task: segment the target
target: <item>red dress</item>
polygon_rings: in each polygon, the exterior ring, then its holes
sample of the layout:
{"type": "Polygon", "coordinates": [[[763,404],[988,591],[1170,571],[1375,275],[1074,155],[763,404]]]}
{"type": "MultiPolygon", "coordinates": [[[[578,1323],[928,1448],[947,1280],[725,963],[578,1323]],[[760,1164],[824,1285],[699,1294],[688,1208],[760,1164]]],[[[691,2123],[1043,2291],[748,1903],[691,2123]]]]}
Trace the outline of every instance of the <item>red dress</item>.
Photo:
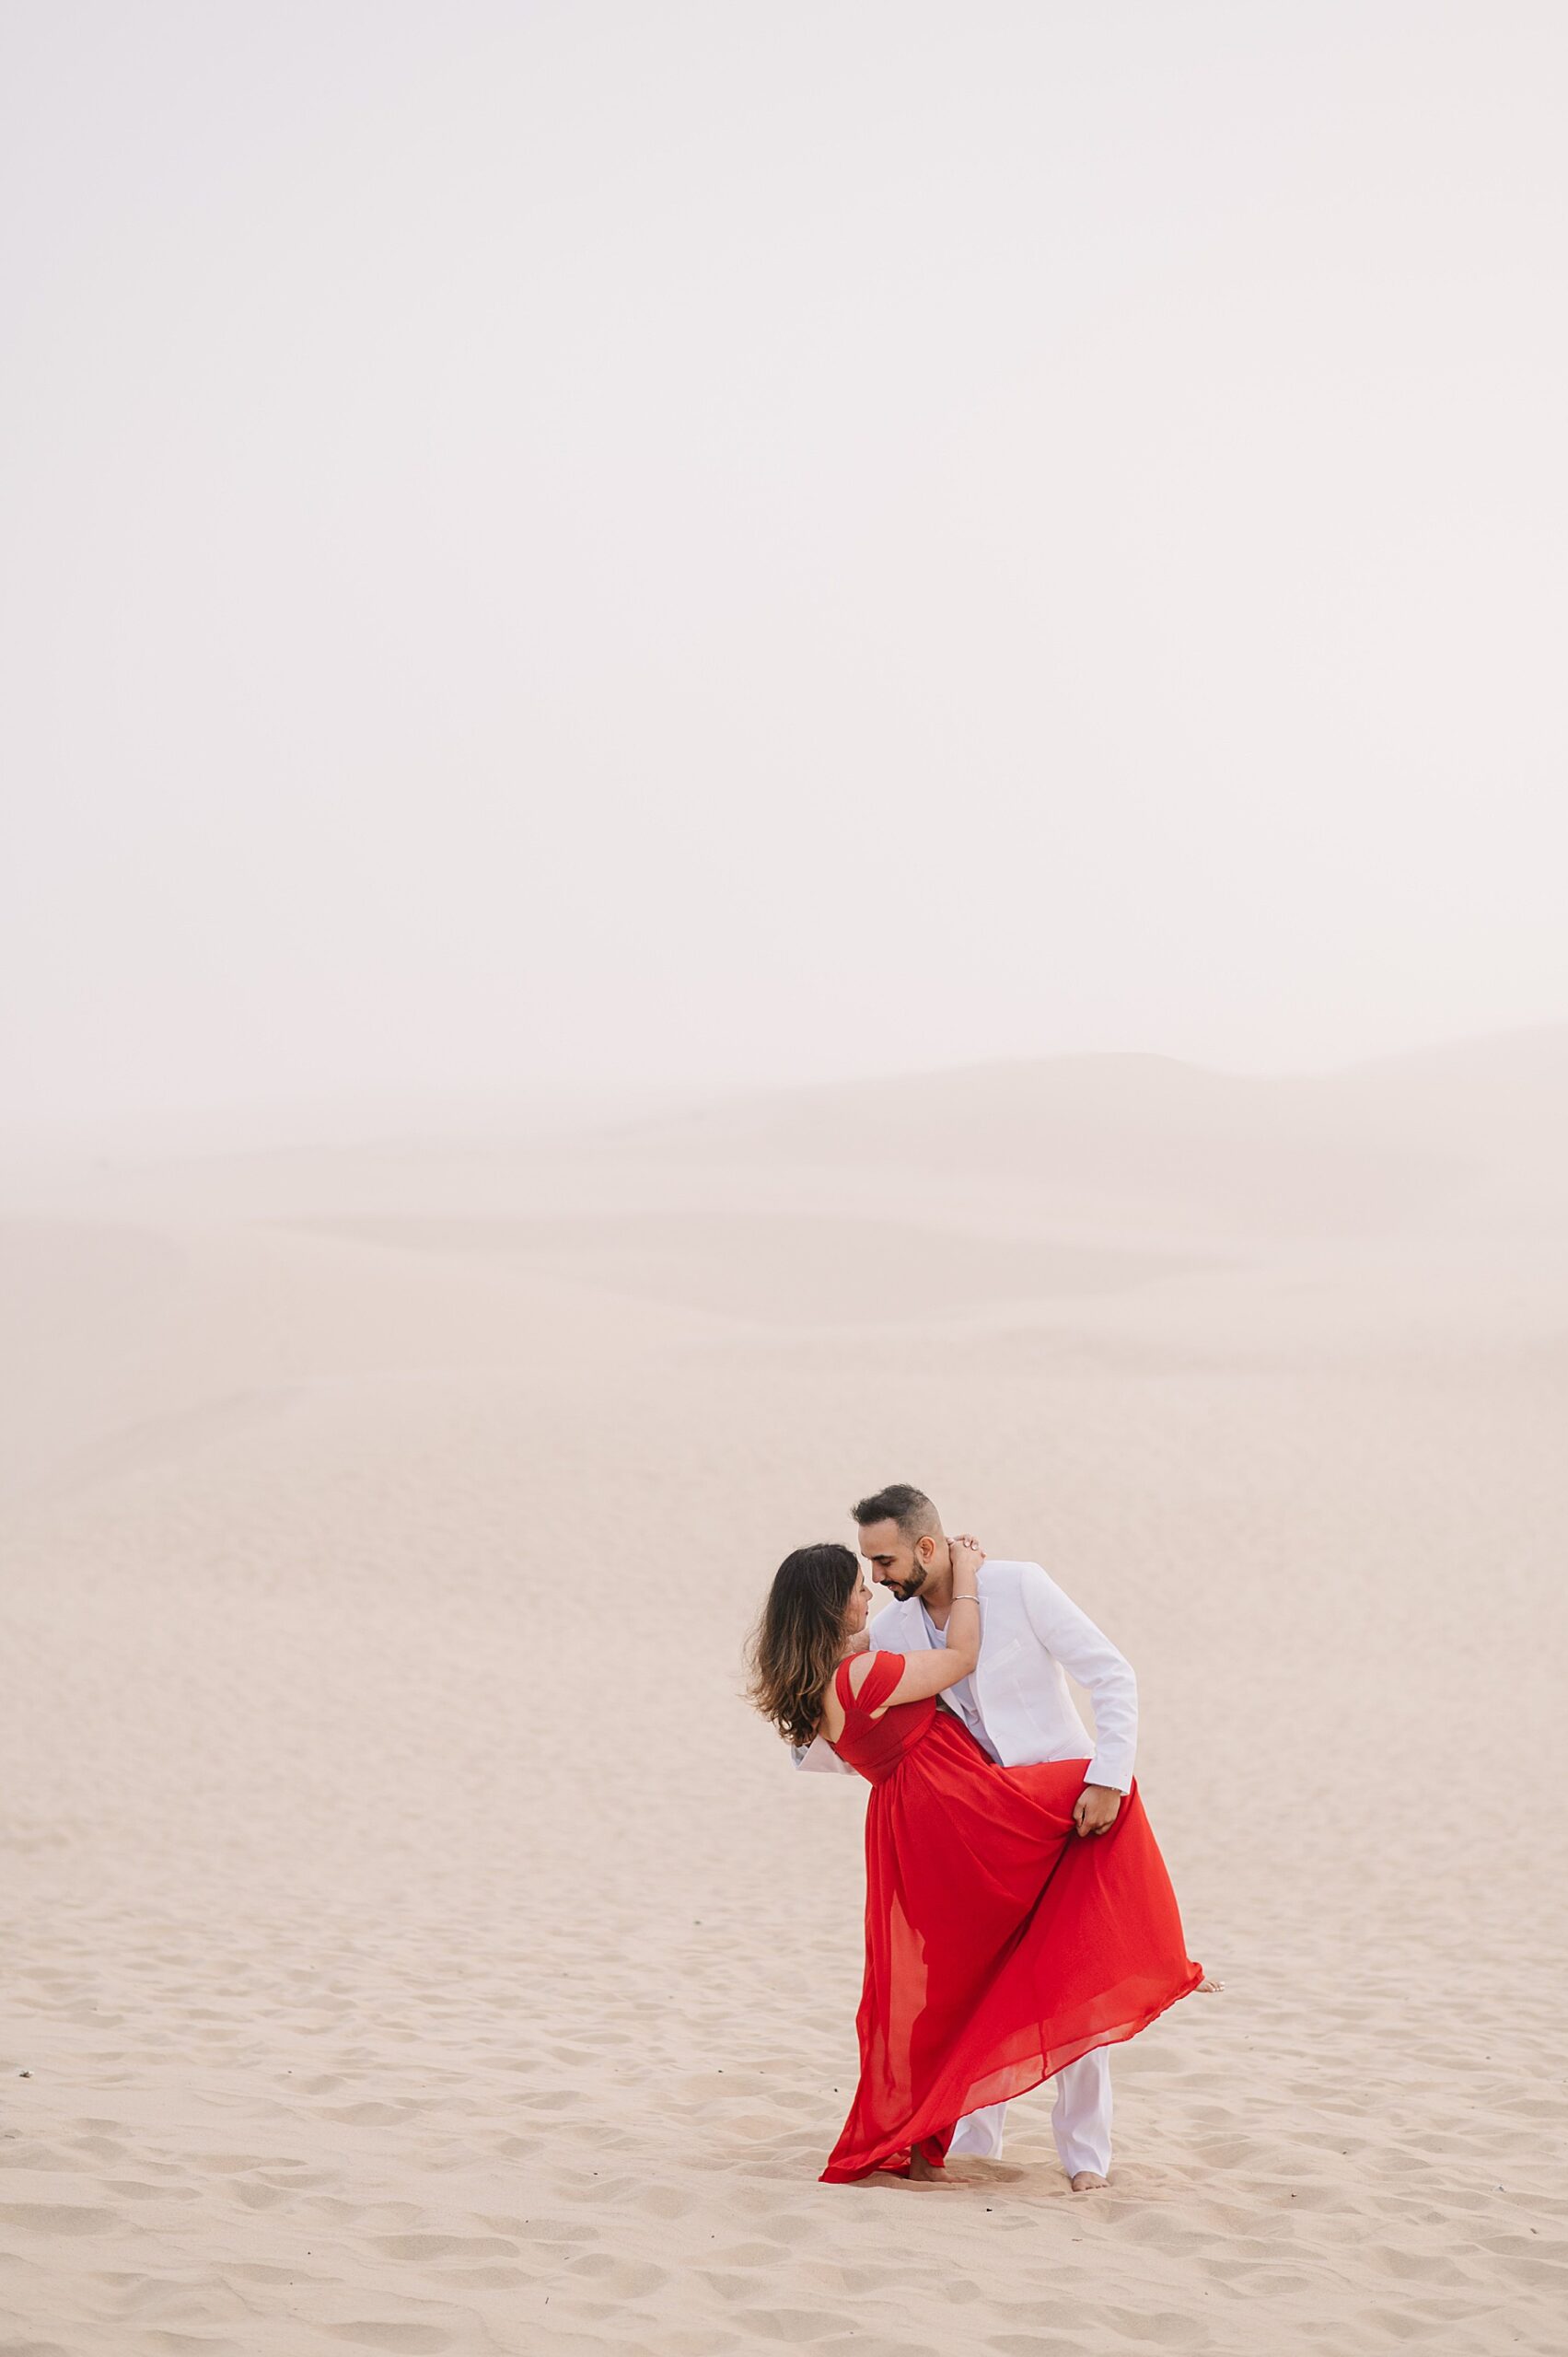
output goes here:
{"type": "Polygon", "coordinates": [[[1202,1968],[1187,1957],[1178,1904],[1134,1782],[1107,1834],[1078,1836],[1071,1814],[1086,1780],[1086,1759],[1005,1768],[993,1762],[958,1719],[928,1697],[872,1716],[903,1674],[904,1655],[876,1652],[857,1699],[842,1664],[835,1683],[847,1722],[834,1751],[872,1783],[865,1817],[865,1969],[857,2022],[862,2073],[849,2116],[822,2180],[848,2182],[878,2167],[907,2175],[912,2146],[940,2164],[960,2116],[1030,2090],[1092,2049],[1130,2039],[1202,1980],[1202,1968]]]}

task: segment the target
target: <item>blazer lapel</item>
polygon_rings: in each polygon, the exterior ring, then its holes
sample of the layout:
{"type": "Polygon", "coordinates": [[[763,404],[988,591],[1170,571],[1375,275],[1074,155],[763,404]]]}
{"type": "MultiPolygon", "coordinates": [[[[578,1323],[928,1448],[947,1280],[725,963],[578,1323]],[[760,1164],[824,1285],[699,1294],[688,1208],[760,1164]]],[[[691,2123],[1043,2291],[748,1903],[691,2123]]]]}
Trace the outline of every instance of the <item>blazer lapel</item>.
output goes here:
{"type": "Polygon", "coordinates": [[[1005,1611],[999,1583],[988,1578],[989,1565],[981,1565],[975,1585],[984,1607],[981,1618],[981,1640],[972,1688],[982,1722],[986,1721],[986,1696],[988,1663],[994,1665],[1007,1644],[1007,1632],[1005,1626],[1005,1611]],[[999,1611],[1004,1620],[998,1621],[999,1611]]]}
{"type": "Polygon", "coordinates": [[[891,1604],[871,1623],[873,1646],[905,1653],[932,1649],[932,1640],[917,1598],[891,1604]]]}

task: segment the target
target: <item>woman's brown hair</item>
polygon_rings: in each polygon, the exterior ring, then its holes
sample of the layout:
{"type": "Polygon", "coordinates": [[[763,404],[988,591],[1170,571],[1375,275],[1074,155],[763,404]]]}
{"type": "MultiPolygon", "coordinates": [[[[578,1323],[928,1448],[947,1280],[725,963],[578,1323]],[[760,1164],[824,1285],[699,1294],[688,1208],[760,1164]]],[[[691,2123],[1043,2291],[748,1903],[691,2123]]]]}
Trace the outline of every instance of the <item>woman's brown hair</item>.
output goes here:
{"type": "Polygon", "coordinates": [[[844,1615],[861,1573],[857,1557],[844,1545],[829,1542],[798,1549],[784,1559],[775,1574],[763,1613],[749,1648],[749,1699],[786,1741],[800,1747],[808,1745],[819,1731],[823,1692],[844,1652],[844,1615]]]}

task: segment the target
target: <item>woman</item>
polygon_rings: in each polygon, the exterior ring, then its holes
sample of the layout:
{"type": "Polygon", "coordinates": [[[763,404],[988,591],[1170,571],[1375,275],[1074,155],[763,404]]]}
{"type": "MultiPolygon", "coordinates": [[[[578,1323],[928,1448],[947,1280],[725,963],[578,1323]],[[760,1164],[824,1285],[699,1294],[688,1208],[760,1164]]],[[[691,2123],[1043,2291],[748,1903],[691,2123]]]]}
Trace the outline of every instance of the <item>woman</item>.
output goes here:
{"type": "Polygon", "coordinates": [[[1176,1899],[1134,1784],[1109,1829],[1090,1841],[1076,1835],[1073,1817],[1088,1760],[999,1767],[936,1697],[975,1671],[981,1635],[976,1578],[983,1555],[972,1538],[952,1540],[955,1594],[943,1648],[909,1655],[865,1650],[869,1592],[849,1549],[830,1543],[797,1550],[779,1566],[752,1648],[752,1701],[793,1746],[822,1736],[873,1786],[866,1810],[865,1968],[858,2016],[861,2076],[845,2127],[821,2177],[845,2182],[879,2169],[923,2177],[940,2170],[958,2119],[1031,2089],[1092,2049],[1129,2039],[1202,1980],[1202,1968],[1187,1957],[1176,1899]]]}

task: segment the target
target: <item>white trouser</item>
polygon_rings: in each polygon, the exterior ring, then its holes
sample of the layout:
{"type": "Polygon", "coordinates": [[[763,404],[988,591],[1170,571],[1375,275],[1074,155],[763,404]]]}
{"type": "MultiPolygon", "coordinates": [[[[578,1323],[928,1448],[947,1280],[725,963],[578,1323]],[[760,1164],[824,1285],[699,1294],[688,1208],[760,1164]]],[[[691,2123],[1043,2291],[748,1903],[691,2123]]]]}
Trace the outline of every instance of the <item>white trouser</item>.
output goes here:
{"type": "MultiPolygon", "coordinates": [[[[1056,2073],[1051,2124],[1059,2156],[1069,2177],[1086,2169],[1106,2177],[1110,2167],[1112,2100],[1108,2049],[1099,2047],[1056,2073]]],[[[1006,2104],[998,2104],[965,2116],[958,2124],[948,2149],[950,2157],[1000,2158],[1002,2153],[1006,2104]]]]}

